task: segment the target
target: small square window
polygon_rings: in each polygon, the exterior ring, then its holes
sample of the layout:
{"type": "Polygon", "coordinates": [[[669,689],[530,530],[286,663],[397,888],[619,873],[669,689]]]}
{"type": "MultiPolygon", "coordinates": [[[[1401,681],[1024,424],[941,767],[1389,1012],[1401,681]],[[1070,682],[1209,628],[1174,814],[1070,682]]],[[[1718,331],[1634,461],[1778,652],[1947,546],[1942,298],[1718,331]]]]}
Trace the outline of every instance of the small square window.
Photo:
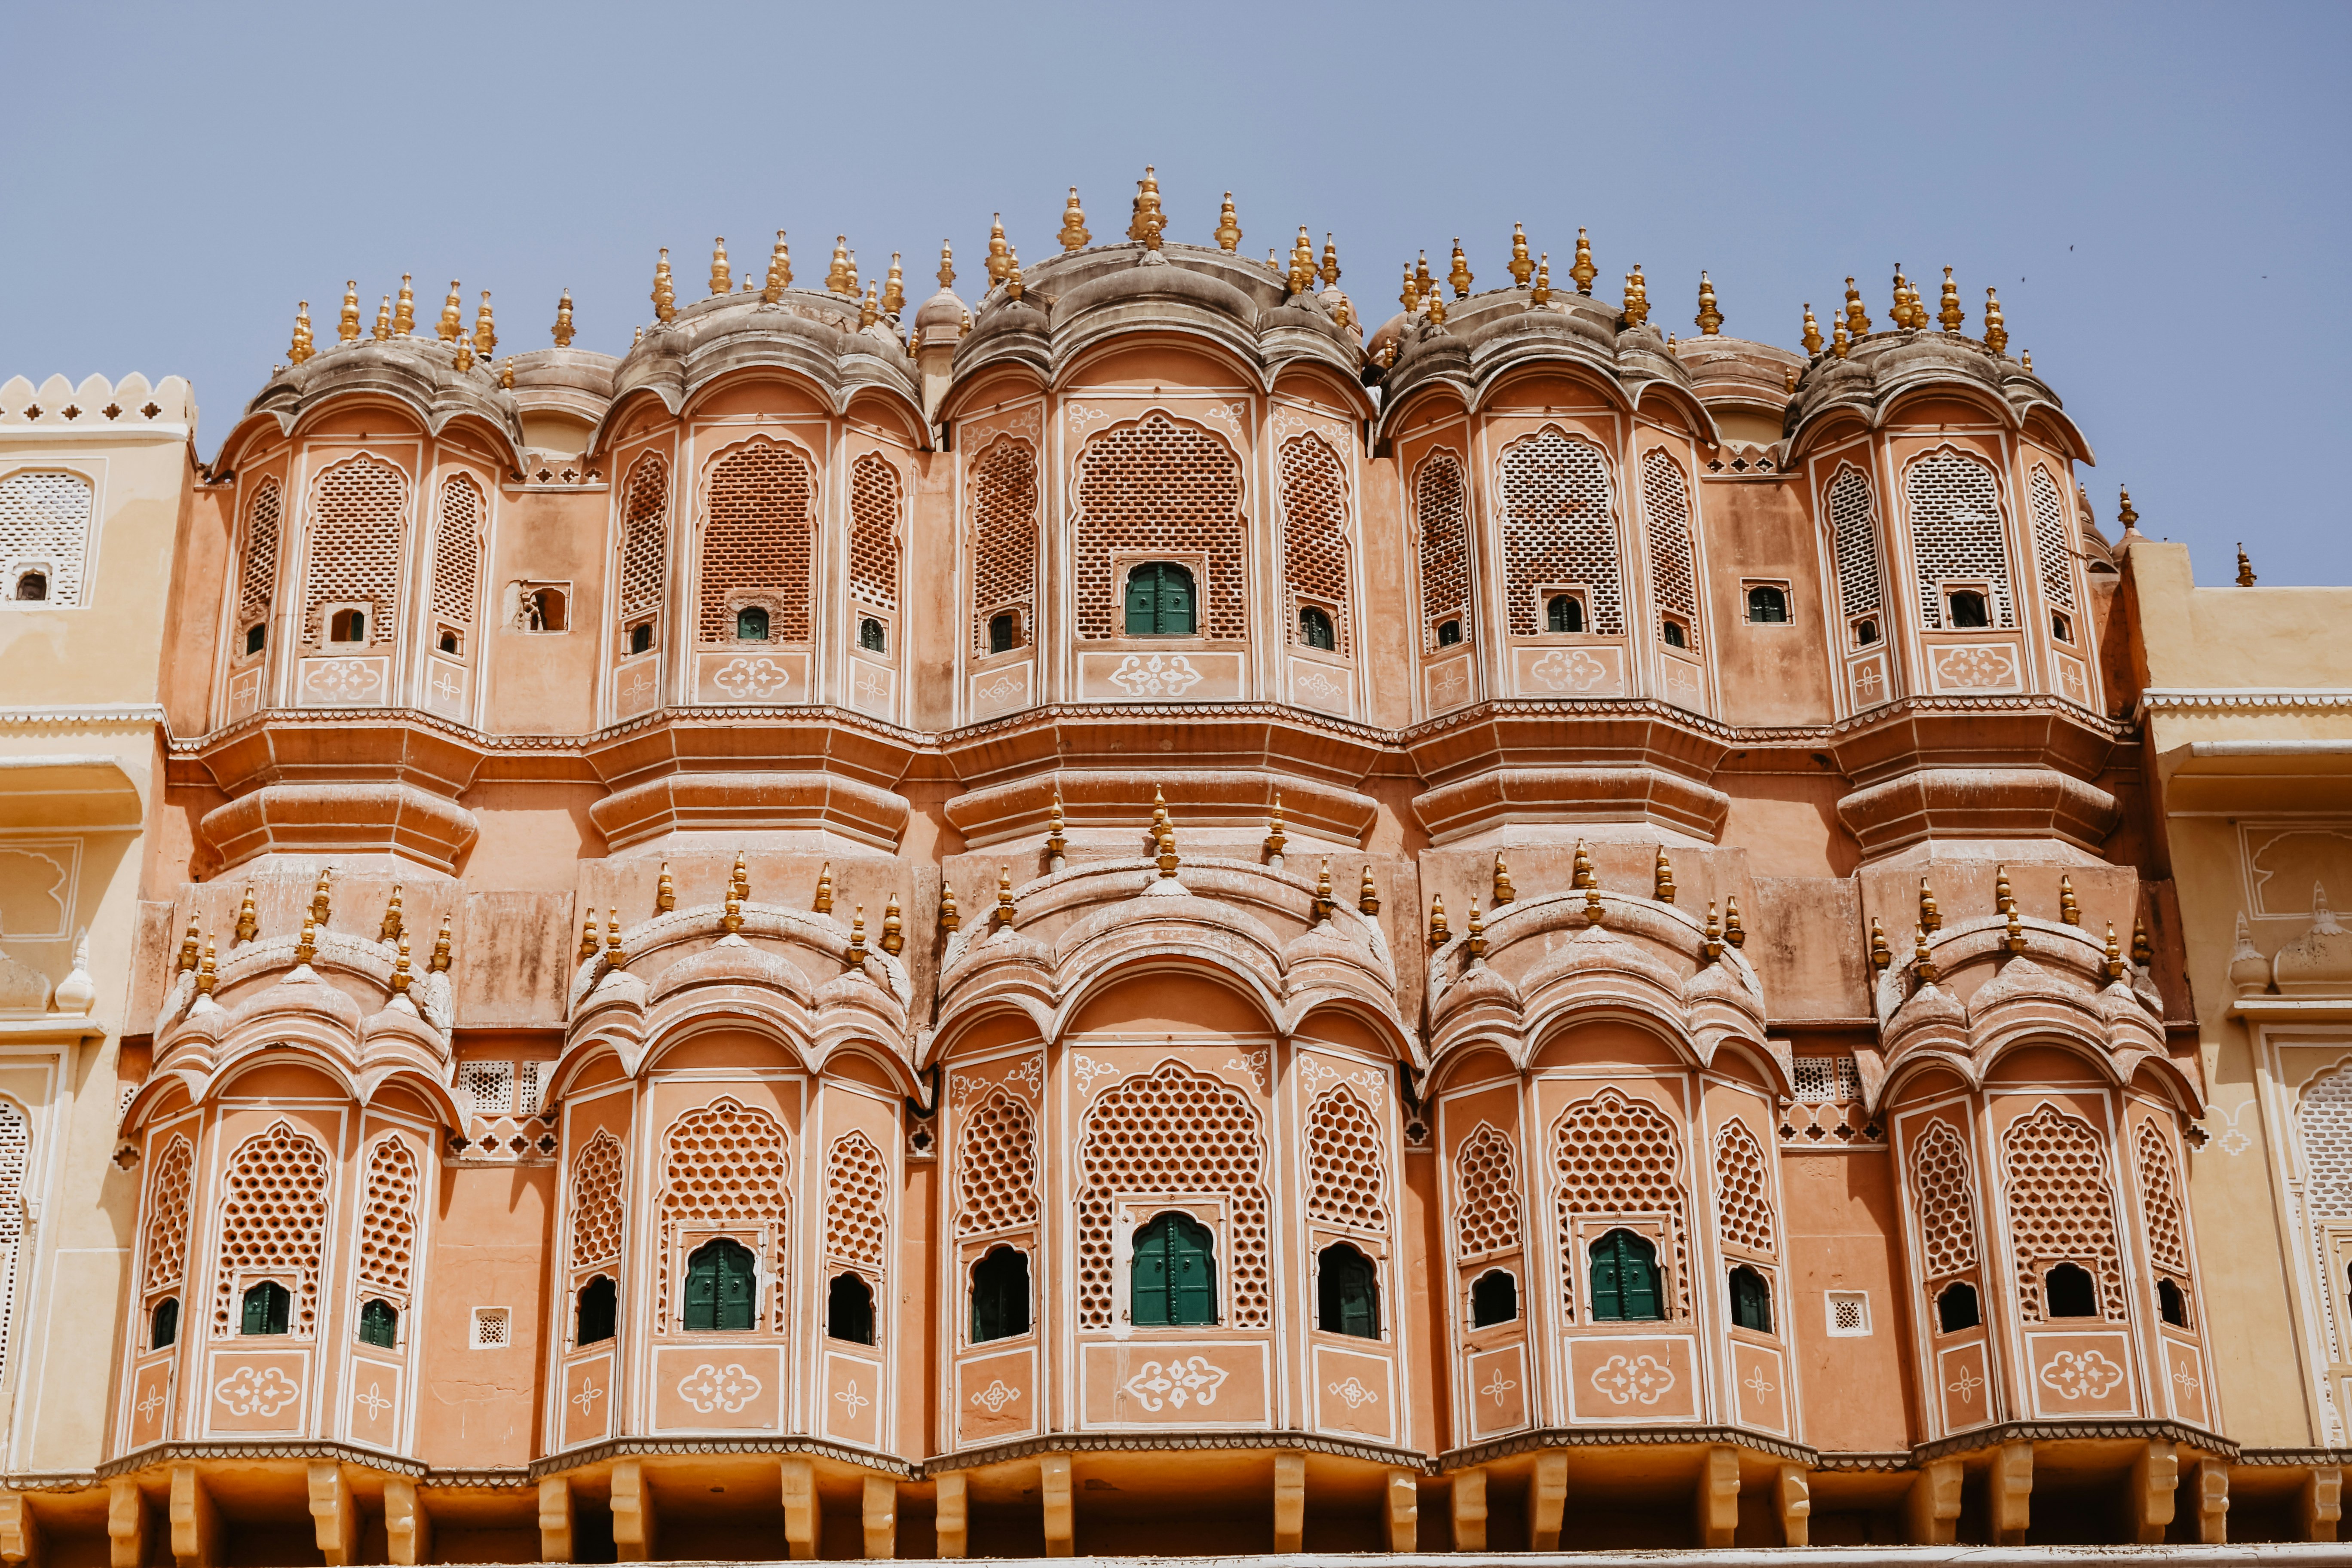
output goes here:
{"type": "Polygon", "coordinates": [[[511,1342],[509,1309],[503,1307],[478,1307],[472,1310],[471,1349],[506,1348],[511,1342]]]}
{"type": "Polygon", "coordinates": [[[1790,622],[1790,601],[1787,584],[1779,583],[1748,584],[1745,588],[1746,620],[1748,625],[1783,625],[1790,622]]]}
{"type": "Polygon", "coordinates": [[[1869,1337],[1872,1333],[1868,1297],[1865,1291],[1825,1291],[1827,1333],[1832,1337],[1869,1337]]]}

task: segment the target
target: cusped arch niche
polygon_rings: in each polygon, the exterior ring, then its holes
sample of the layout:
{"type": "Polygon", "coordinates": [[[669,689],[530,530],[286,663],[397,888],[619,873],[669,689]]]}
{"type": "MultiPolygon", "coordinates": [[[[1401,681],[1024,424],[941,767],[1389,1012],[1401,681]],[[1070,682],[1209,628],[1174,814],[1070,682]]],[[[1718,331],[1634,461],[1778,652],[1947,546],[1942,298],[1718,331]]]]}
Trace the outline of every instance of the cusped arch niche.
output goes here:
{"type": "Polygon", "coordinates": [[[1118,562],[1166,558],[1202,565],[1198,634],[1211,640],[1237,640],[1247,637],[1247,571],[1250,555],[1243,510],[1243,468],[1232,444],[1202,426],[1154,409],[1139,419],[1113,426],[1088,439],[1076,460],[1075,479],[1077,632],[1081,639],[1100,640],[1122,636],[1118,562]]]}

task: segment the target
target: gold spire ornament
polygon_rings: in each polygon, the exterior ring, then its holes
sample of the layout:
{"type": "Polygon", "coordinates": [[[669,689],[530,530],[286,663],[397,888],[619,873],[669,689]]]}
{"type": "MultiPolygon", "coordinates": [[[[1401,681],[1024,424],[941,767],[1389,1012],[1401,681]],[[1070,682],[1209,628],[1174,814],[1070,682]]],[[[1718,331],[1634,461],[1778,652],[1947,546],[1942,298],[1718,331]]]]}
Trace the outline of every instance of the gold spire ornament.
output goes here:
{"type": "Polygon", "coordinates": [[[713,297],[730,294],[733,289],[731,268],[729,262],[724,237],[719,236],[714,239],[714,247],[709,275],[709,291],[713,297]]]}
{"type": "Polygon", "coordinates": [[[295,951],[295,960],[298,967],[310,965],[316,954],[317,923],[306,916],[299,934],[295,951]]]}
{"type": "Polygon", "coordinates": [[[1658,901],[1671,905],[1676,901],[1677,889],[1673,868],[1664,846],[1661,845],[1657,852],[1654,873],[1654,895],[1658,901]]]}
{"type": "Polygon", "coordinates": [[[403,274],[400,289],[396,297],[394,322],[394,336],[404,338],[412,335],[415,328],[415,300],[411,274],[403,274]]]}
{"type": "Polygon", "coordinates": [[[1943,269],[1945,274],[1938,321],[1944,331],[1956,333],[1959,331],[1965,319],[1959,301],[1958,286],[1954,280],[1952,268],[1948,267],[1943,269]]]}
{"type": "Polygon", "coordinates": [[[2153,961],[2153,947],[2143,919],[2136,916],[2130,945],[2130,957],[2135,965],[2142,969],[2150,968],[2153,961]]]}
{"type": "Polygon", "coordinates": [[[1571,887],[1577,889],[1585,889],[1598,885],[1585,840],[1580,839],[1577,843],[1573,858],[1571,887]]]}
{"type": "Polygon", "coordinates": [[[360,317],[355,279],[348,282],[339,318],[338,338],[341,344],[357,342],[361,335],[360,317]]]}
{"type": "Polygon", "coordinates": [[[389,341],[392,336],[391,296],[383,296],[371,335],[377,341],[389,341]]]}
{"type": "Polygon", "coordinates": [[[1508,268],[1516,287],[1527,288],[1534,275],[1535,268],[1531,259],[1522,224],[1515,223],[1512,239],[1511,257],[1508,268]]]}
{"type": "Polygon", "coordinates": [[[1068,187],[1068,198],[1063,216],[1063,223],[1057,237],[1066,252],[1074,252],[1087,246],[1092,238],[1085,219],[1076,186],[1068,187]]]}
{"type": "Polygon", "coordinates": [[[1998,863],[1995,889],[1996,913],[2006,914],[2014,907],[2015,901],[2011,882],[2006,870],[2005,863],[1998,863]]]}
{"type": "Polygon", "coordinates": [[[257,933],[257,920],[256,914],[253,888],[251,884],[247,884],[240,903],[233,933],[233,945],[252,942],[257,933]]]}
{"type": "Polygon", "coordinates": [[[476,355],[472,342],[461,335],[455,344],[452,363],[455,369],[461,373],[471,371],[476,362],[476,355]]]}
{"type": "Polygon", "coordinates": [[[1321,860],[1312,907],[1314,920],[1318,923],[1328,920],[1336,905],[1332,896],[1333,888],[1328,858],[1321,860]]]}
{"type": "Polygon", "coordinates": [[[1444,909],[1441,894],[1433,894],[1427,933],[1428,943],[1433,949],[1444,946],[1450,939],[1450,932],[1444,909]]]}
{"type": "Polygon", "coordinates": [[[322,929],[328,926],[331,917],[330,881],[331,870],[322,869],[315,885],[310,909],[311,920],[322,929]]]}
{"type": "Polygon", "coordinates": [[[1414,269],[1414,280],[1420,295],[1425,299],[1433,293],[1433,279],[1430,272],[1424,250],[1418,253],[1414,269]]]}
{"type": "Polygon", "coordinates": [[[624,961],[624,952],[617,908],[611,908],[608,912],[608,921],[606,929],[605,953],[611,963],[618,967],[624,961]]]}
{"type": "MultiPolygon", "coordinates": [[[[936,274],[937,279],[942,290],[951,290],[956,275],[953,268],[951,247],[949,241],[943,238],[940,254],[940,263],[936,274]]],[[[787,261],[787,270],[785,281],[789,283],[789,265],[787,261]]],[[[782,232],[780,231],[780,250],[782,232]]]]}
{"type": "Polygon", "coordinates": [[[2138,515],[2130,501],[2127,486],[2121,486],[2119,489],[2119,506],[2117,520],[2125,532],[2136,532],[2138,515]]]}
{"type": "Polygon", "coordinates": [[[1717,297],[1706,271],[1702,270],[1698,296],[1698,311],[1694,323],[1700,328],[1703,336],[1719,335],[1719,329],[1724,319],[1717,306],[1717,297]]]}
{"type": "Polygon", "coordinates": [[[1984,310],[1984,331],[1983,342],[1987,352],[1997,356],[2003,353],[2009,341],[2009,335],[2003,323],[2003,314],[1994,288],[1987,287],[1987,300],[1984,310]]]}
{"type": "Polygon", "coordinates": [[[1448,317],[1444,302],[1439,294],[1433,290],[1425,292],[1427,320],[1433,325],[1443,325],[1448,317]]]}
{"type": "Polygon", "coordinates": [[[1705,922],[1702,949],[1705,958],[1710,962],[1720,958],[1724,944],[1721,936],[1721,929],[1716,902],[1710,900],[1705,922]]]}
{"type": "Polygon", "coordinates": [[[1280,794],[1277,790],[1275,795],[1269,818],[1268,833],[1263,844],[1263,852],[1271,859],[1277,859],[1283,855],[1286,840],[1280,794]]]}
{"type": "Polygon", "coordinates": [[[1516,893],[1503,853],[1498,850],[1495,858],[1491,882],[1491,900],[1496,907],[1515,901],[1516,893]]]}
{"type": "Polygon", "coordinates": [[[289,364],[300,365],[315,355],[312,330],[306,300],[299,302],[297,318],[289,352],[289,364]]]}
{"type": "Polygon", "coordinates": [[[1784,366],[1784,394],[1793,394],[1797,384],[1797,373],[1793,366],[1784,366]]]}
{"type": "Polygon", "coordinates": [[[404,933],[404,928],[402,907],[402,886],[394,884],[380,928],[378,942],[388,942],[395,941],[404,933]]]}
{"type": "Polygon", "coordinates": [[[861,304],[859,324],[860,330],[876,325],[881,315],[877,286],[869,284],[861,304]]]}
{"type": "Polygon", "coordinates": [[[573,307],[569,290],[565,288],[561,296],[552,332],[553,344],[558,347],[569,347],[574,339],[573,307]]]}
{"type": "Polygon", "coordinates": [[[1833,356],[1842,359],[1848,357],[1850,351],[1850,342],[1846,323],[1843,318],[1833,319],[1831,351],[1833,356]]]}
{"type": "Polygon", "coordinates": [[[903,311],[906,297],[900,253],[893,251],[880,299],[881,312],[895,319],[903,311]]]}
{"type": "Polygon", "coordinates": [[[1011,270],[1010,251],[999,214],[993,216],[990,238],[987,247],[986,270],[992,284],[1003,284],[1011,270]]]}
{"type": "Polygon", "coordinates": [[[677,899],[675,883],[668,862],[665,860],[661,863],[656,889],[656,909],[658,912],[668,912],[676,910],[677,899]]]}
{"type": "Polygon", "coordinates": [[[1548,305],[1552,296],[1549,269],[1548,253],[1544,253],[1538,262],[1530,295],[1530,302],[1537,306],[1548,305]]]}
{"type": "Polygon", "coordinates": [[[952,886],[943,881],[939,914],[939,928],[945,932],[959,931],[961,925],[960,911],[952,886]]]}
{"type": "Polygon", "coordinates": [[[1872,331],[1872,322],[1864,307],[1854,278],[1849,276],[1846,280],[1844,309],[1846,325],[1849,335],[1857,342],[1872,331]]]}
{"type": "Polygon", "coordinates": [[[499,375],[499,384],[502,389],[511,391],[515,384],[514,356],[509,356],[500,363],[499,375]]]}
{"type": "Polygon", "coordinates": [[[2023,953],[2027,945],[2019,911],[2012,900],[2006,912],[2005,932],[2000,945],[2011,953],[2023,953]]]}
{"type": "Polygon", "coordinates": [[[1372,876],[1372,867],[1367,862],[1363,868],[1360,888],[1359,901],[1359,911],[1368,917],[1377,916],[1381,908],[1381,901],[1372,876]]]}
{"type": "Polygon", "coordinates": [[[677,314],[675,288],[667,248],[662,247],[659,253],[651,297],[658,322],[667,323],[674,320],[677,314]]]}
{"type": "Polygon", "coordinates": [[[779,228],[772,249],[761,294],[762,302],[770,304],[779,303],[784,291],[792,283],[792,268],[785,230],[779,228]]]}
{"type": "Polygon", "coordinates": [[[2063,923],[2072,926],[2079,926],[2081,922],[2081,911],[2078,900],[2072,886],[2070,875],[2062,874],[2060,891],[2061,920],[2063,923]]]}
{"type": "Polygon", "coordinates": [[[2236,547],[2237,570],[2235,584],[2241,587],[2251,587],[2256,585],[2257,579],[2248,555],[2241,541],[2236,547]]]}
{"type": "Polygon", "coordinates": [[[903,921],[898,898],[894,891],[889,898],[886,906],[880,945],[886,954],[895,956],[902,951],[904,943],[903,921]]]}
{"type": "Polygon", "coordinates": [[[742,900],[730,886],[723,906],[720,924],[723,931],[730,936],[739,933],[743,924],[742,900]]]}
{"type": "Polygon", "coordinates": [[[854,282],[845,235],[838,236],[833,251],[826,278],[827,291],[837,296],[854,296],[854,282]]]}
{"type": "Polygon", "coordinates": [[[434,973],[445,973],[449,969],[451,961],[452,928],[450,916],[446,915],[436,938],[435,944],[428,961],[428,971],[434,973]]]}
{"type": "Polygon", "coordinates": [[[453,279],[436,325],[436,336],[441,342],[454,344],[463,337],[462,309],[462,287],[459,280],[453,279]]]}
{"type": "Polygon", "coordinates": [[[1601,890],[1596,884],[1585,888],[1585,906],[1582,912],[1586,926],[1590,929],[1597,929],[1603,923],[1604,910],[1601,890]]]}
{"type": "Polygon", "coordinates": [[[835,903],[835,887],[830,863],[826,862],[823,866],[814,898],[814,908],[818,913],[831,913],[835,903]]]}
{"type": "Polygon", "coordinates": [[[592,909],[584,917],[577,955],[579,961],[583,963],[594,957],[601,945],[597,921],[592,909]]]}
{"type": "Polygon", "coordinates": [[[390,989],[396,994],[406,994],[412,983],[410,945],[408,938],[404,934],[398,939],[397,951],[393,973],[390,979],[390,989]]]}
{"type": "Polygon", "coordinates": [[[1824,342],[1810,302],[1805,302],[1803,309],[1803,332],[1801,340],[1809,357],[1817,359],[1820,355],[1824,342]]]}
{"type": "Polygon", "coordinates": [[[2114,922],[2106,921],[2103,967],[2104,976],[2111,982],[2121,978],[2125,968],[2114,922]]]}
{"type": "Polygon", "coordinates": [[[1156,860],[1160,879],[1169,879],[1176,877],[1180,862],[1176,848],[1174,829],[1160,790],[1155,785],[1153,833],[1158,850],[1156,860]]]}
{"type": "Polygon", "coordinates": [[[1920,883],[1919,902],[1919,926],[1929,934],[1938,931],[1942,922],[1938,905],[1927,879],[1923,877],[1920,883]]]}
{"type": "Polygon", "coordinates": [[[2021,363],[2022,370],[2029,374],[2034,373],[2030,350],[2022,352],[2021,355],[2021,363]]]}
{"type": "Polygon", "coordinates": [[[1156,252],[1160,249],[1165,222],[1155,169],[1148,164],[1145,175],[1139,183],[1129,238],[1141,243],[1149,249],[1156,252]]]}
{"type": "Polygon", "coordinates": [[[1870,961],[1874,970],[1883,972],[1892,965],[1891,951],[1879,919],[1874,915],[1871,925],[1870,961]]]}
{"type": "Polygon", "coordinates": [[[1455,300],[1464,300],[1469,297],[1474,280],[1459,237],[1455,237],[1453,243],[1451,265],[1446,280],[1453,289],[1455,300]]]}
{"type": "Polygon", "coordinates": [[[181,946],[177,961],[177,971],[183,973],[193,971],[197,966],[201,947],[200,927],[197,919],[192,915],[187,932],[181,946]]]}
{"type": "Polygon", "coordinates": [[[729,887],[739,899],[748,901],[750,898],[750,883],[746,853],[740,849],[730,873],[729,887]]]}
{"type": "Polygon", "coordinates": [[[1335,237],[1328,231],[1318,274],[1325,289],[1335,289],[1339,281],[1341,272],[1337,253],[1335,237]]]}
{"type": "Polygon", "coordinates": [[[1243,236],[1243,231],[1237,222],[1232,192],[1227,190],[1223,196],[1219,223],[1212,236],[1222,251],[1234,253],[1243,236]]]}
{"type": "Polygon", "coordinates": [[[1925,928],[1915,928],[1914,971],[1921,986],[1933,986],[1939,977],[1938,970],[1931,956],[1925,928]]]}
{"type": "Polygon", "coordinates": [[[1021,300],[1026,291],[1016,251],[1011,253],[1010,270],[1004,283],[1007,298],[1013,300],[1021,300]]]}
{"type": "Polygon", "coordinates": [[[1420,301],[1420,291],[1411,265],[1407,264],[1404,268],[1400,298],[1400,303],[1405,312],[1411,314],[1417,310],[1420,301]]]}
{"type": "Polygon", "coordinates": [[[1724,940],[1736,949],[1744,946],[1745,935],[1736,898],[1727,896],[1725,900],[1724,940]]]}
{"type": "Polygon", "coordinates": [[[995,925],[1009,929],[1015,923],[1016,911],[1009,865],[1001,865],[997,893],[997,903],[993,917],[995,925]]]}
{"type": "MultiPolygon", "coordinates": [[[[196,988],[200,994],[208,995],[215,990],[217,981],[215,947],[213,938],[207,937],[204,944],[201,964],[196,976],[196,988]]],[[[403,988],[396,984],[395,989],[403,988]]]]}
{"type": "Polygon", "coordinates": [[[1638,327],[1646,324],[1649,310],[1646,296],[1646,286],[1641,265],[1637,263],[1633,271],[1628,275],[1624,317],[1628,327],[1638,327]]]}
{"type": "Polygon", "coordinates": [[[1313,289],[1317,279],[1317,258],[1307,228],[1301,225],[1295,242],[1286,277],[1289,292],[1294,296],[1308,292],[1313,289]]]}
{"type": "Polygon", "coordinates": [[[852,965],[862,964],[866,957],[866,935],[862,903],[855,906],[849,943],[848,957],[852,965]]]}
{"type": "Polygon", "coordinates": [[[1570,271],[1577,294],[1590,297],[1592,285],[1599,273],[1592,261],[1591,251],[1586,229],[1580,226],[1576,246],[1574,262],[1570,271]]]}
{"type": "Polygon", "coordinates": [[[1469,956],[1474,963],[1483,959],[1486,950],[1484,923],[1478,902],[1474,899],[1471,904],[1465,933],[1469,956]]]}

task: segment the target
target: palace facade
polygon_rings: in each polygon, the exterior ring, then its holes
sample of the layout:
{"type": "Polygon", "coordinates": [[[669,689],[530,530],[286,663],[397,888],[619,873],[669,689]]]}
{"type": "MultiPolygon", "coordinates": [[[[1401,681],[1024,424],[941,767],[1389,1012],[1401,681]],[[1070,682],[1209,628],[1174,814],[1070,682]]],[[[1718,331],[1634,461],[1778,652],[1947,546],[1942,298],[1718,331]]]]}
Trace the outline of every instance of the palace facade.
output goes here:
{"type": "Polygon", "coordinates": [[[998,234],[977,299],[860,280],[844,243],[818,288],[713,255],[707,284],[658,268],[648,321],[619,357],[573,346],[568,294],[551,346],[502,356],[488,296],[419,325],[412,287],[310,325],[203,466],[180,381],[0,386],[0,1563],[231,1564],[2334,1539],[2352,1385],[2352,687],[2341,591],[2192,587],[2184,549],[2099,531],[2077,478],[2092,449],[1988,305],[1897,279],[1888,324],[1852,288],[1797,351],[1730,337],[1705,279],[1690,337],[1657,326],[1639,269],[1607,300],[1581,237],[1559,284],[1516,236],[1507,286],[1408,269],[1399,314],[1354,304],[1329,244],[1249,259],[1229,202],[1208,244],[1179,243],[1148,180],[1126,236],[1097,241],[1073,192],[1055,255],[1024,267],[998,234]]]}

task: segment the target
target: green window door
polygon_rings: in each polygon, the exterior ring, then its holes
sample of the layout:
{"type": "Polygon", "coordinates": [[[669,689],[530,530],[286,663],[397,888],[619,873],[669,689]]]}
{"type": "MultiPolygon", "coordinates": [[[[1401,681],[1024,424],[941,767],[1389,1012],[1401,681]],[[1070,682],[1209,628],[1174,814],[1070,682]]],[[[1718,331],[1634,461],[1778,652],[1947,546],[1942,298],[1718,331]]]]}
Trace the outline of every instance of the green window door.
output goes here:
{"type": "Polygon", "coordinates": [[[1618,1229],[1608,1233],[1591,1247],[1591,1318],[1595,1321],[1636,1321],[1662,1319],[1660,1282],[1653,1243],[1629,1230],[1618,1229]]]}
{"type": "Polygon", "coordinates": [[[1173,563],[1149,563],[1131,568],[1127,580],[1124,610],[1124,629],[1128,636],[1192,636],[1196,630],[1195,584],[1191,570],[1173,563]]]}
{"type": "Polygon", "coordinates": [[[685,1328],[690,1331],[741,1331],[751,1329],[756,1291],[754,1262],[750,1251],[732,1240],[719,1237],[694,1253],[688,1262],[685,1301],[685,1328]]]}
{"type": "Polygon", "coordinates": [[[247,1335],[281,1335],[289,1332],[290,1318],[290,1294],[283,1286],[272,1281],[263,1281],[250,1288],[243,1296],[241,1333],[247,1335]]]}
{"type": "Polygon", "coordinates": [[[1131,1269],[1130,1321],[1141,1326],[1204,1325],[1216,1321],[1213,1240],[1207,1229],[1180,1213],[1160,1215],[1137,1233],[1131,1269]]]}
{"type": "Polygon", "coordinates": [[[1318,1327],[1322,1331],[1369,1339],[1380,1337],[1376,1269],[1372,1262],[1355,1247],[1339,1242],[1323,1249],[1318,1258],[1318,1327]]]}

